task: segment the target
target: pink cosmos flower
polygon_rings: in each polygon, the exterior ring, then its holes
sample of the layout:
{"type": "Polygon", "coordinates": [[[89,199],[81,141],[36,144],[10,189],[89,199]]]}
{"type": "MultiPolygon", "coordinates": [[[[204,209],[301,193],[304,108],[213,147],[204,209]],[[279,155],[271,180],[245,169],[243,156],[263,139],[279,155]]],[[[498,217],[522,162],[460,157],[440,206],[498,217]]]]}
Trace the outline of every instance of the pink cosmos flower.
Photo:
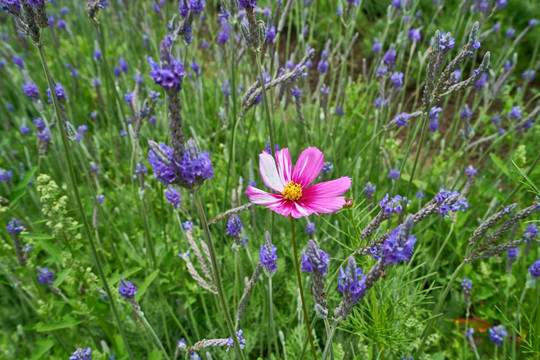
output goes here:
{"type": "Polygon", "coordinates": [[[257,204],[266,205],[270,209],[286,217],[290,215],[295,218],[299,218],[313,214],[324,213],[332,213],[341,209],[346,203],[345,197],[341,196],[350,188],[351,181],[350,177],[342,177],[338,179],[324,182],[309,186],[321,171],[324,161],[324,155],[320,150],[314,147],[309,147],[301,153],[296,164],[293,169],[288,148],[281,149],[275,153],[276,160],[264,150],[259,156],[260,162],[260,175],[267,186],[278,193],[268,193],[252,186],[248,186],[246,193],[250,202],[257,204]]]}

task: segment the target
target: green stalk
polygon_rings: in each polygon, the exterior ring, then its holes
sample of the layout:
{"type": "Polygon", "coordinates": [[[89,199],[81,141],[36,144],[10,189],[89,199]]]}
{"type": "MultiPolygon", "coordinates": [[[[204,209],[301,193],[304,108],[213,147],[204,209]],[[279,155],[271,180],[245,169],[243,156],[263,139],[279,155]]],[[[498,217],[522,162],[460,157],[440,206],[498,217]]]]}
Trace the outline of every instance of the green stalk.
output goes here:
{"type": "Polygon", "coordinates": [[[334,337],[338,322],[334,320],[334,323],[333,323],[331,328],[330,329],[325,347],[322,358],[322,360],[325,360],[328,352],[331,347],[332,347],[332,343],[333,337],[334,337]]]}
{"type": "Polygon", "coordinates": [[[424,329],[420,344],[415,357],[420,358],[422,353],[424,344],[431,329],[437,317],[448,294],[451,286],[452,286],[460,271],[462,270],[466,263],[462,262],[456,269],[444,290],[442,295],[440,296],[437,304],[431,315],[431,317],[424,329]]]}
{"type": "Polygon", "coordinates": [[[147,320],[143,312],[139,310],[140,311],[136,311],[136,313],[139,318],[150,333],[152,337],[155,341],[158,346],[163,353],[165,359],[169,360],[169,355],[168,357],[167,352],[165,349],[163,345],[153,328],[147,320]]]}
{"type": "MultiPolygon", "coordinates": [[[[427,123],[428,113],[425,113],[423,116],[421,125],[422,129],[419,143],[417,149],[413,166],[408,184],[406,193],[405,197],[409,197],[410,188],[414,177],[417,166],[418,161],[422,147],[425,137],[427,127],[427,123]]],[[[412,145],[412,141],[416,138],[416,131],[415,134],[412,140],[410,145],[412,145]]],[[[405,162],[406,158],[404,158],[405,162]]]]}
{"type": "Polygon", "coordinates": [[[238,359],[245,360],[245,358],[240,348],[240,346],[234,327],[231,317],[228,310],[227,303],[224,292],[221,277],[218,266],[217,257],[213,241],[210,232],[204,209],[197,191],[194,191],[193,195],[197,209],[204,231],[205,236],[210,253],[211,262],[219,298],[224,312],[229,331],[234,343],[234,349],[238,359]]]}
{"type": "MultiPolygon", "coordinates": [[[[45,73],[53,102],[54,107],[59,124],[58,128],[60,129],[64,152],[66,157],[70,184],[75,197],[77,207],[82,219],[84,227],[98,271],[102,284],[109,299],[114,299],[111,293],[93,238],[91,227],[85,214],[77,184],[73,165],[72,154],[69,145],[67,135],[65,130],[53,81],[49,71],[42,43],[34,44],[38,50],[43,69],[45,73]]],[[[130,348],[122,325],[118,315],[114,301],[110,300],[109,303],[122,338],[128,352],[130,359],[134,359],[133,355],[130,348]]]]}
{"type": "Polygon", "coordinates": [[[270,139],[271,155],[274,156],[274,151],[275,137],[273,124],[271,116],[269,109],[268,102],[262,70],[261,55],[260,51],[256,51],[256,57],[259,77],[261,85],[263,97],[263,104],[266,116],[266,121],[270,139]]]}
{"type": "Polygon", "coordinates": [[[304,316],[308,333],[308,337],[310,342],[313,358],[313,359],[317,360],[317,357],[315,347],[313,341],[307,310],[304,297],[301,277],[299,264],[298,259],[298,254],[295,236],[294,218],[290,218],[291,228],[292,240],[293,244],[294,256],[296,270],[297,278],[301,299],[304,316]]]}

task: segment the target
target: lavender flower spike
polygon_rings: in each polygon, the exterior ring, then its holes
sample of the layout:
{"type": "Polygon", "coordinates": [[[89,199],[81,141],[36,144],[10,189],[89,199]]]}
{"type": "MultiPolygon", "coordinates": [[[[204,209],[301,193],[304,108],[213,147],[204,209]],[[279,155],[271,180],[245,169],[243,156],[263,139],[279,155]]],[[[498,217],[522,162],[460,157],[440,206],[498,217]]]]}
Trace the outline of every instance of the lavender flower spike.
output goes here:
{"type": "Polygon", "coordinates": [[[261,246],[259,255],[260,257],[259,264],[265,268],[265,270],[269,276],[276,272],[277,268],[276,263],[278,259],[277,252],[277,248],[272,244],[269,232],[266,230],[265,237],[265,244],[261,246]]]}
{"type": "Polygon", "coordinates": [[[329,265],[330,259],[329,255],[322,250],[318,249],[317,245],[313,240],[309,240],[307,247],[307,252],[305,249],[302,258],[301,268],[303,272],[309,272],[313,274],[313,285],[312,289],[315,305],[315,311],[318,317],[323,319],[327,317],[328,312],[325,292],[324,291],[324,277],[327,272],[327,266],[329,265]]]}
{"type": "Polygon", "coordinates": [[[363,278],[363,273],[362,268],[357,268],[355,259],[351,256],[348,260],[348,264],[345,271],[340,267],[340,274],[338,277],[338,291],[342,292],[343,294],[342,300],[334,312],[335,319],[345,320],[351,312],[355,304],[364,296],[366,288],[365,282],[360,280],[363,278]]]}

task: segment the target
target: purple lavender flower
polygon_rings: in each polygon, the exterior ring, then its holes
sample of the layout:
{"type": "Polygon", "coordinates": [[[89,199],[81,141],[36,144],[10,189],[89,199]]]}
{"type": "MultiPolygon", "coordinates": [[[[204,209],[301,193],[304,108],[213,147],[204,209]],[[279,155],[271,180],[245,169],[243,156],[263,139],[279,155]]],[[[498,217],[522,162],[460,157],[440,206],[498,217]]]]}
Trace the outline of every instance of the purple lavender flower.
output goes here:
{"type": "Polygon", "coordinates": [[[391,75],[390,79],[394,86],[400,89],[400,90],[402,89],[404,74],[401,72],[395,72],[391,75]]]}
{"type": "Polygon", "coordinates": [[[166,90],[169,89],[173,89],[177,91],[181,89],[183,77],[185,76],[185,69],[180,59],[176,60],[171,54],[171,64],[164,64],[162,68],[158,63],[154,62],[152,58],[148,56],[147,60],[150,65],[152,69],[149,73],[155,83],[161,86],[166,90]]]}
{"type": "Polygon", "coordinates": [[[70,360],[92,360],[91,352],[91,348],[90,347],[86,349],[80,348],[78,348],[69,359],[70,360]]]}
{"type": "Polygon", "coordinates": [[[233,236],[240,236],[242,232],[243,226],[241,220],[238,215],[235,214],[230,217],[227,222],[226,231],[226,235],[233,236]]]}
{"type": "Polygon", "coordinates": [[[508,119],[513,120],[517,120],[522,118],[522,111],[519,106],[513,106],[508,116],[508,119]]]}
{"type": "Polygon", "coordinates": [[[445,52],[446,52],[452,49],[455,45],[455,39],[449,35],[451,34],[449,33],[448,32],[445,36],[442,32],[440,35],[439,44],[439,50],[445,52]]]}
{"type": "Polygon", "coordinates": [[[242,9],[250,8],[254,8],[257,6],[256,1],[257,0],[238,0],[239,8],[242,9]]]}
{"type": "Polygon", "coordinates": [[[218,44],[224,44],[228,42],[229,38],[229,34],[230,26],[226,19],[222,17],[218,19],[221,27],[221,29],[218,34],[217,39],[218,44]]]}
{"type": "Polygon", "coordinates": [[[12,220],[8,222],[7,226],[6,227],[6,231],[10,234],[14,234],[18,235],[19,234],[25,230],[24,226],[21,225],[20,221],[15,218],[12,218],[12,220]]]}
{"type": "Polygon", "coordinates": [[[99,171],[99,167],[97,165],[93,164],[91,164],[90,167],[90,171],[94,173],[97,173],[99,171]]]}
{"type": "Polygon", "coordinates": [[[26,95],[32,99],[37,100],[39,96],[39,90],[36,84],[32,82],[28,82],[23,84],[23,91],[25,94],[26,95]]]}
{"type": "Polygon", "coordinates": [[[326,74],[324,73],[328,72],[329,66],[328,58],[328,54],[326,50],[324,50],[321,54],[321,58],[318,64],[318,68],[317,66],[318,72],[321,74],[326,74]]]}
{"type": "Polygon", "coordinates": [[[376,186],[373,186],[369,181],[364,187],[364,189],[363,189],[366,196],[370,197],[373,196],[374,193],[376,189],[376,186]]]}
{"type": "Polygon", "coordinates": [[[323,168],[322,166],[321,172],[326,175],[332,170],[333,170],[333,164],[327,161],[323,163],[323,168]]]}
{"type": "Polygon", "coordinates": [[[498,346],[501,346],[505,337],[509,335],[508,334],[504,329],[504,325],[499,325],[489,329],[489,340],[494,344],[498,346]]]}
{"type": "MultiPolygon", "coordinates": [[[[243,337],[243,332],[240,328],[240,330],[236,331],[236,337],[237,335],[239,345],[241,349],[244,349],[245,347],[246,341],[243,337]]],[[[228,348],[230,348],[234,347],[234,341],[231,336],[229,339],[228,337],[228,348]]],[[[254,2],[255,4],[255,0],[250,0],[254,2]]],[[[249,0],[243,0],[245,1],[251,1],[249,0]]],[[[243,1],[242,0],[238,0],[241,1],[243,1]]]]}
{"type": "Polygon", "coordinates": [[[133,93],[128,93],[124,94],[124,99],[126,102],[126,103],[131,105],[133,101],[133,93]]]}
{"type": "Polygon", "coordinates": [[[400,172],[398,169],[391,169],[388,176],[391,179],[395,179],[399,178],[400,172]]]}
{"type": "Polygon", "coordinates": [[[52,285],[54,282],[54,276],[52,272],[47,268],[42,268],[38,266],[36,268],[38,272],[37,276],[39,281],[41,284],[45,284],[52,285]]]}
{"type": "Polygon", "coordinates": [[[512,66],[510,61],[508,60],[503,64],[503,68],[505,72],[507,72],[511,69],[511,65],[512,66]]]}
{"type": "Polygon", "coordinates": [[[65,21],[63,19],[59,19],[56,25],[57,25],[58,28],[62,30],[66,30],[67,29],[67,25],[65,21]]]}
{"type": "Polygon", "coordinates": [[[200,71],[200,66],[198,62],[196,61],[194,61],[192,62],[190,67],[193,72],[197,75],[199,75],[200,71]]]}
{"type": "Polygon", "coordinates": [[[165,185],[176,184],[180,186],[192,188],[194,186],[201,185],[205,180],[213,177],[214,170],[210,158],[210,154],[207,152],[200,153],[192,138],[188,142],[188,147],[180,161],[176,160],[172,149],[166,145],[162,143],[158,145],[152,142],[148,160],[153,168],[155,178],[159,180],[165,185]]]}
{"type": "Polygon", "coordinates": [[[535,72],[535,70],[526,70],[526,71],[522,73],[522,80],[525,81],[527,80],[532,81],[534,80],[535,72]]]}
{"type": "Polygon", "coordinates": [[[499,9],[503,9],[507,4],[507,0],[496,0],[496,5],[499,9]]]}
{"type": "Polygon", "coordinates": [[[397,53],[395,52],[397,51],[392,48],[388,49],[390,50],[387,50],[382,59],[382,60],[384,63],[392,68],[394,67],[396,59],[397,53]]]}
{"type": "Polygon", "coordinates": [[[382,49],[382,43],[378,40],[380,39],[375,38],[373,42],[372,50],[376,53],[379,53],[382,49]]]}
{"type": "Polygon", "coordinates": [[[102,58],[102,54],[101,50],[97,49],[95,51],[94,49],[93,55],[94,59],[98,61],[100,61],[102,58]]]}
{"type": "Polygon", "coordinates": [[[440,107],[432,107],[430,110],[429,118],[432,120],[436,120],[438,119],[440,114],[442,110],[442,108],[440,107]]]}
{"type": "Polygon", "coordinates": [[[365,284],[363,281],[359,281],[363,278],[363,272],[362,268],[356,266],[356,261],[351,255],[348,259],[348,264],[344,272],[343,267],[340,267],[340,273],[338,277],[338,285],[337,290],[343,293],[343,299],[355,303],[359,301],[363,297],[365,293],[365,284]]]}
{"type": "Polygon", "coordinates": [[[378,78],[379,77],[380,77],[387,74],[388,72],[388,67],[384,64],[376,68],[375,72],[378,78]]]}
{"type": "Polygon", "coordinates": [[[471,165],[470,165],[466,168],[465,173],[466,175],[470,177],[472,177],[476,175],[477,173],[477,169],[476,169],[471,165]]]}
{"type": "Polygon", "coordinates": [[[273,44],[276,38],[276,30],[275,26],[272,25],[266,28],[266,42],[272,44],[273,44]]]}
{"type": "Polygon", "coordinates": [[[411,29],[408,31],[408,35],[410,39],[414,42],[419,42],[421,39],[421,34],[419,29],[411,29]]]}
{"type": "Polygon", "coordinates": [[[472,289],[472,280],[468,280],[467,277],[463,277],[461,284],[462,287],[465,292],[470,292],[472,289]]]}
{"type": "Polygon", "coordinates": [[[531,274],[532,278],[536,278],[540,277],[540,260],[536,260],[528,269],[529,273],[531,274]]]}
{"type": "Polygon", "coordinates": [[[392,0],[392,6],[393,6],[397,9],[402,9],[403,5],[402,0],[392,0]]]}
{"type": "MultiPolygon", "coordinates": [[[[271,154],[270,141],[269,139],[266,144],[266,146],[264,150],[266,152],[269,154],[271,154]]],[[[276,152],[280,149],[280,145],[278,144],[274,144],[274,152],[276,152]]]]}
{"type": "Polygon", "coordinates": [[[539,20],[532,18],[534,19],[530,19],[528,25],[529,27],[533,27],[539,24],[540,22],[539,20]]]}
{"type": "Polygon", "coordinates": [[[376,108],[382,107],[384,108],[386,106],[387,102],[388,101],[384,98],[378,97],[375,99],[374,106],[376,108]]]}
{"type": "Polygon", "coordinates": [[[517,248],[511,248],[507,250],[507,256],[508,260],[512,260],[518,257],[519,255],[519,249],[517,248]]]}
{"type": "Polygon", "coordinates": [[[137,295],[137,289],[135,285],[133,285],[133,283],[129,281],[126,281],[122,276],[121,281],[118,290],[119,294],[126,299],[133,299],[135,295],[136,293],[137,295]]]}
{"type": "Polygon", "coordinates": [[[271,273],[276,272],[277,268],[276,263],[278,259],[277,253],[277,249],[272,243],[268,242],[267,244],[262,244],[260,248],[259,256],[260,256],[259,264],[271,273]]]}
{"type": "Polygon", "coordinates": [[[4,182],[6,183],[10,181],[10,180],[13,176],[13,174],[11,170],[0,169],[0,182],[4,182]]]}
{"type": "Polygon", "coordinates": [[[389,217],[390,216],[395,213],[396,213],[400,214],[402,210],[402,206],[401,204],[402,198],[400,195],[396,195],[396,196],[389,200],[389,196],[387,193],[384,198],[379,202],[379,205],[385,216],[389,217]]]}
{"type": "Polygon", "coordinates": [[[330,263],[330,259],[329,254],[318,248],[313,240],[309,240],[307,247],[308,249],[307,254],[305,248],[302,256],[301,270],[304,272],[308,272],[313,273],[318,272],[323,276],[327,274],[327,267],[330,263]]]}
{"type": "Polygon", "coordinates": [[[529,240],[531,240],[537,237],[539,233],[538,226],[534,223],[527,226],[523,234],[523,238],[529,240]]]}
{"type": "Polygon", "coordinates": [[[25,68],[24,67],[24,61],[21,57],[17,56],[13,56],[13,58],[12,59],[14,64],[21,69],[25,68]]]}
{"type": "Polygon", "coordinates": [[[499,22],[497,22],[497,23],[493,25],[492,29],[497,32],[500,31],[501,27],[501,23],[499,22]]]}
{"type": "Polygon", "coordinates": [[[30,134],[31,130],[30,128],[24,125],[21,125],[19,128],[20,132],[24,135],[26,135],[30,134]]]}
{"type": "Polygon", "coordinates": [[[165,191],[165,196],[167,201],[172,205],[174,209],[178,209],[180,205],[182,199],[178,189],[172,186],[169,186],[165,191]]]}
{"type": "Polygon", "coordinates": [[[409,262],[414,251],[414,246],[416,242],[416,239],[414,235],[407,234],[407,231],[403,231],[405,223],[399,226],[392,231],[381,247],[383,257],[384,257],[386,264],[396,264],[401,261],[409,262]]]}
{"type": "Polygon", "coordinates": [[[184,229],[184,230],[188,231],[192,231],[192,230],[194,226],[193,222],[189,221],[185,221],[187,222],[183,222],[182,225],[184,229]]]}
{"type": "Polygon", "coordinates": [[[470,108],[469,108],[467,104],[465,104],[465,107],[461,110],[460,115],[463,118],[470,118],[472,116],[472,112],[470,108]]]}
{"type": "MultiPolygon", "coordinates": [[[[55,84],[55,93],[58,101],[61,102],[66,99],[67,99],[67,96],[63,88],[62,84],[58,82],[58,83],[55,84]]],[[[45,91],[47,91],[48,101],[50,103],[52,103],[52,99],[50,90],[49,88],[45,91]]]]}
{"type": "Polygon", "coordinates": [[[317,231],[313,222],[308,222],[308,223],[305,228],[306,233],[310,236],[313,236],[314,232],[316,232],[317,231]]]}
{"type": "Polygon", "coordinates": [[[487,83],[488,79],[489,76],[487,72],[484,72],[476,82],[473,87],[473,88],[477,89],[481,89],[484,88],[487,83]]]}
{"type": "MultiPolygon", "coordinates": [[[[408,125],[409,115],[408,113],[404,112],[399,114],[395,117],[396,125],[399,127],[404,127],[408,125]]],[[[399,171],[398,174],[397,176],[399,176],[399,171]]]]}
{"type": "Polygon", "coordinates": [[[509,29],[508,29],[505,34],[507,38],[508,37],[509,38],[514,36],[515,34],[515,29],[511,29],[513,28],[509,29]]]}

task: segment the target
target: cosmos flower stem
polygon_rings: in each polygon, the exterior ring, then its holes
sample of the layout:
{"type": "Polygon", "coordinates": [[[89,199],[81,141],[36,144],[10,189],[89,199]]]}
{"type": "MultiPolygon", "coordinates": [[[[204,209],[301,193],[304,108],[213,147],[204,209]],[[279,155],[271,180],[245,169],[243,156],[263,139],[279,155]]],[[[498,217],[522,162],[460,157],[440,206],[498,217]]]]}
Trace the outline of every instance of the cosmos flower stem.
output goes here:
{"type": "Polygon", "coordinates": [[[266,88],[262,71],[261,55],[260,50],[256,52],[257,65],[259,76],[259,80],[261,83],[263,102],[264,109],[266,116],[265,115],[268,130],[270,139],[270,144],[271,154],[274,158],[275,151],[274,147],[275,141],[275,136],[273,124],[270,112],[269,107],[268,101],[269,99],[266,92],[266,88]]]}
{"type": "Polygon", "coordinates": [[[225,315],[227,326],[234,343],[234,349],[239,360],[246,360],[241,350],[239,341],[238,340],[231,317],[228,311],[227,303],[224,292],[221,277],[218,266],[216,253],[203,206],[197,191],[192,194],[194,199],[204,232],[207,243],[210,253],[210,257],[215,280],[219,299],[220,299],[221,305],[225,315]]]}
{"type": "Polygon", "coordinates": [[[308,336],[310,343],[313,356],[313,359],[317,360],[317,357],[315,347],[313,341],[309,319],[305,302],[299,264],[298,259],[298,254],[296,241],[295,236],[295,229],[294,220],[291,216],[290,220],[291,226],[291,232],[293,245],[295,265],[296,269],[298,283],[301,299],[304,316],[308,333],[308,336]]]}
{"type": "MultiPolygon", "coordinates": [[[[113,299],[102,265],[94,240],[90,224],[86,216],[77,185],[74,169],[72,155],[64,126],[59,126],[64,151],[67,162],[68,172],[70,181],[68,183],[70,184],[75,197],[76,203],[78,209],[84,225],[85,232],[89,242],[94,260],[101,280],[107,296],[109,299],[113,299]]],[[[116,308],[114,301],[109,301],[116,322],[130,359],[134,358],[116,308]]],[[[36,45],[47,81],[50,89],[55,89],[53,81],[48,67],[42,41],[36,45]]],[[[51,95],[57,118],[60,118],[60,109],[58,100],[55,91],[51,91],[51,95]]]]}
{"type": "Polygon", "coordinates": [[[420,358],[422,353],[424,344],[435,321],[437,320],[443,304],[450,290],[450,289],[460,272],[467,263],[463,262],[456,268],[451,278],[448,282],[443,292],[439,297],[438,301],[430,317],[430,319],[424,328],[422,336],[415,358],[420,358]]]}

